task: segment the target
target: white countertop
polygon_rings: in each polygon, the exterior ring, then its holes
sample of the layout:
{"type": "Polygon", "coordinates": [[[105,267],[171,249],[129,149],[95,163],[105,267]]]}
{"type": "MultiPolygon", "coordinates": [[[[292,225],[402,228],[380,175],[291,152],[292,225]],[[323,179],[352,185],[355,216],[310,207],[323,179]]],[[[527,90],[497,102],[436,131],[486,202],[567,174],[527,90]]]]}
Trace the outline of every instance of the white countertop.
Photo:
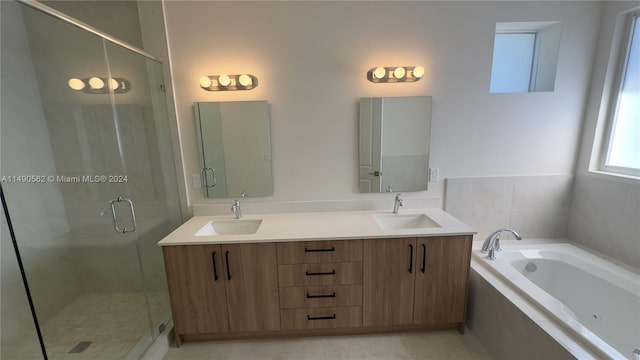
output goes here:
{"type": "Polygon", "coordinates": [[[439,227],[403,229],[381,229],[374,219],[372,215],[393,215],[391,211],[372,210],[368,211],[263,214],[245,214],[242,220],[261,219],[262,223],[255,234],[246,234],[195,236],[196,232],[211,221],[228,220],[234,220],[234,216],[195,216],[157,243],[161,246],[248,243],[293,241],[306,240],[331,240],[371,238],[384,238],[451,235],[469,235],[477,233],[473,229],[439,208],[428,208],[426,209],[400,210],[400,215],[417,214],[425,214],[437,223],[439,227]]]}

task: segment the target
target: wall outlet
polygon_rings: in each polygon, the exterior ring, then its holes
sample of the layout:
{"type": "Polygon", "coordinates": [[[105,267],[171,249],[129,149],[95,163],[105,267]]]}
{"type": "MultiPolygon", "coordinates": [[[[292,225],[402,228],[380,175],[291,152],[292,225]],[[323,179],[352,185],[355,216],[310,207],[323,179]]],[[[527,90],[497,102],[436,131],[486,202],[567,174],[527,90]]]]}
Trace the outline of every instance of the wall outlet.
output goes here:
{"type": "Polygon", "coordinates": [[[199,174],[192,174],[192,184],[194,188],[201,188],[202,186],[201,179],[201,175],[199,174]]]}
{"type": "Polygon", "coordinates": [[[435,182],[439,181],[439,169],[437,168],[429,168],[429,182],[435,182]]]}

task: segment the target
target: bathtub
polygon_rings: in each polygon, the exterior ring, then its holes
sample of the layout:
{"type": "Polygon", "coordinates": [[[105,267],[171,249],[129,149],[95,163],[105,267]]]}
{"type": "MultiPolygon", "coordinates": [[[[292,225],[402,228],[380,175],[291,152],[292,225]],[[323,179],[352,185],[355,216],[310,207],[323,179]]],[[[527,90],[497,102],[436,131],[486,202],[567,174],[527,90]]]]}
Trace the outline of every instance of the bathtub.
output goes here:
{"type": "MultiPolygon", "coordinates": [[[[503,242],[503,251],[497,252],[497,259],[493,261],[486,259],[486,255],[480,251],[479,244],[474,244],[472,267],[483,268],[494,274],[522,300],[540,312],[541,316],[548,318],[550,325],[559,327],[562,331],[553,331],[545,330],[574,356],[580,359],[590,357],[601,359],[633,359],[634,349],[640,349],[640,274],[634,269],[617,265],[581,248],[568,243],[525,244],[514,242],[503,242]]],[[[546,325],[546,321],[536,321],[546,325]]]]}

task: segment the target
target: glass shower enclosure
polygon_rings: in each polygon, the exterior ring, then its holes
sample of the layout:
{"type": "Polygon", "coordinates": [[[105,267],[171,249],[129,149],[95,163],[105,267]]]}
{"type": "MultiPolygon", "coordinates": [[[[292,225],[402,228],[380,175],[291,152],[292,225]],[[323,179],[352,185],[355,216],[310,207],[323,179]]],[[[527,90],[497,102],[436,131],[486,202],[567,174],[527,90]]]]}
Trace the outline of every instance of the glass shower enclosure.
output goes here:
{"type": "Polygon", "coordinates": [[[0,173],[6,205],[1,224],[1,337],[0,352],[2,359],[127,359],[139,359],[171,318],[162,253],[156,243],[182,223],[169,121],[165,100],[162,64],[152,56],[17,2],[2,1],[0,107],[0,173]],[[33,308],[29,307],[28,290],[33,308]],[[14,233],[9,232],[9,220],[14,233]]]}

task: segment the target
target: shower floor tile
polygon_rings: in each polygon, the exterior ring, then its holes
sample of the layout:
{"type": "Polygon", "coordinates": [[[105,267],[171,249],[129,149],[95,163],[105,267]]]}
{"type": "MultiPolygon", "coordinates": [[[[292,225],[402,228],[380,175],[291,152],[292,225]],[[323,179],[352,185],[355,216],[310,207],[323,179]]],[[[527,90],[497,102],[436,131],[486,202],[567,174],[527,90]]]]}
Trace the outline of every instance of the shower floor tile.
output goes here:
{"type": "MultiPolygon", "coordinates": [[[[89,294],[81,296],[53,317],[45,321],[41,326],[48,357],[52,360],[65,360],[69,359],[80,360],[90,359],[107,360],[125,359],[129,353],[143,337],[148,340],[149,320],[146,309],[144,293],[117,293],[115,294],[89,294]],[[79,342],[92,342],[85,350],[79,353],[69,353],[79,342]]],[[[29,337],[11,344],[2,344],[1,355],[3,360],[29,360],[42,358],[38,344],[33,342],[33,338],[29,337]]],[[[148,296],[153,319],[161,319],[168,320],[170,307],[166,294],[160,293],[152,293],[148,296]]]]}

